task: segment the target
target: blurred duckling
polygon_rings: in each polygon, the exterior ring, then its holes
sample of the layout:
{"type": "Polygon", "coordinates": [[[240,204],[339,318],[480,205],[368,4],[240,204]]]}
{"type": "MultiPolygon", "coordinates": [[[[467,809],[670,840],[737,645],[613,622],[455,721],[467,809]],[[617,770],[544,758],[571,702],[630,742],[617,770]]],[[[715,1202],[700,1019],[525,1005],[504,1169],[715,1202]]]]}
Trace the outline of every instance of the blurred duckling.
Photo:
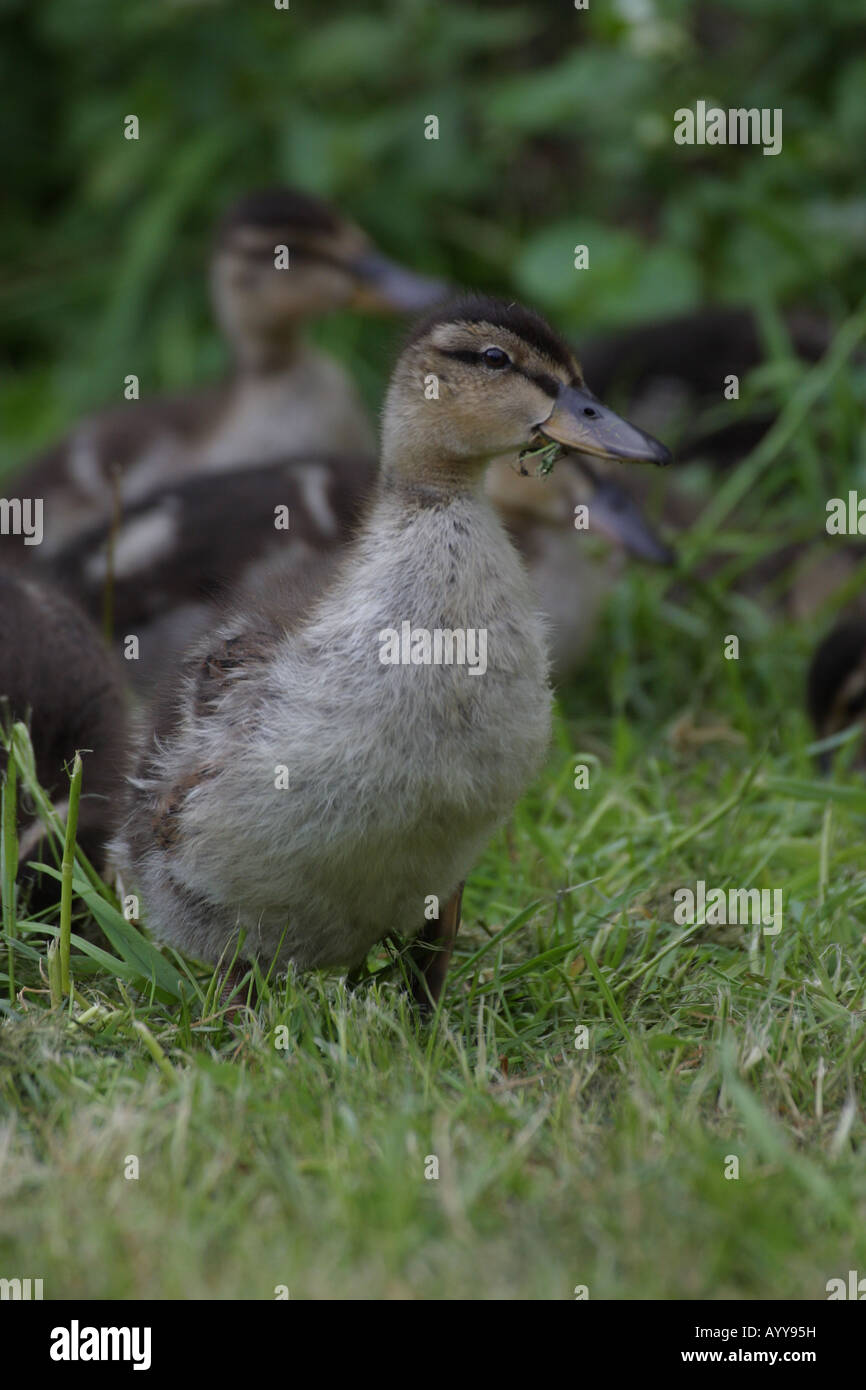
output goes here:
{"type": "Polygon", "coordinates": [[[324,554],[339,550],[348,543],[375,480],[375,461],[363,453],[328,457],[304,457],[222,473],[216,485],[210,475],[191,477],[157,489],[127,507],[118,526],[99,523],[74,537],[48,562],[50,579],[73,597],[95,619],[107,616],[120,648],[126,652],[128,634],[137,637],[135,657],[125,668],[137,693],[148,694],[178,663],[186,647],[213,622],[214,604],[242,585],[255,585],[275,561],[299,573],[324,554]]]}
{"type": "Polygon", "coordinates": [[[550,733],[550,698],[544,630],[528,575],[483,487],[486,464],[539,439],[621,460],[668,462],[665,448],[605,409],[585,388],[577,360],[542,318],[516,305],[475,296],[436,312],[421,323],[396,364],[384,407],[381,466],[375,492],[352,544],[318,576],[307,570],[305,593],[272,577],[257,600],[231,608],[192,654],[132,782],[128,818],[114,848],[124,879],[138,886],[148,922],[159,936],[210,962],[231,954],[305,969],[356,967],[372,946],[393,932],[420,936],[415,948],[416,998],[427,1005],[439,998],[459,921],[462,883],[482,849],[544,762],[550,733]],[[438,377],[439,399],[426,399],[424,381],[438,377]]]}
{"type": "MultiPolygon", "coordinates": [[[[807,677],[807,709],[819,740],[827,739],[857,724],[863,726],[864,733],[855,756],[855,766],[866,769],[866,614],[846,618],[836,625],[818,646],[811,661],[807,677]]],[[[820,760],[823,771],[829,770],[832,754],[825,751],[820,760]]]]}
{"type": "MultiPolygon", "coordinates": [[[[84,768],[78,825],[78,844],[98,869],[102,867],[106,842],[116,821],[125,770],[126,722],[123,684],[114,661],[91,622],[66,596],[33,577],[0,570],[0,710],[5,724],[20,720],[29,725],[39,783],[65,815],[71,767],[76,751],[82,752],[84,768]]],[[[26,794],[19,783],[20,863],[43,854],[39,844],[45,833],[41,823],[26,814],[26,794]]],[[[59,898],[59,885],[47,877],[33,886],[31,908],[41,907],[59,898]]],[[[5,771],[6,753],[0,748],[0,766],[5,771]]]]}
{"type": "MultiPolygon", "coordinates": [[[[160,483],[173,483],[184,476],[263,464],[305,451],[376,453],[370,422],[348,374],[336,361],[303,341],[304,324],[339,308],[415,312],[443,297],[443,284],[398,266],[377,251],[365,234],[324,202],[294,190],[276,189],[246,195],[229,212],[219,228],[211,266],[212,295],[217,319],[234,357],[233,377],[218,387],[171,398],[127,403],[83,422],[64,440],[27,468],[17,483],[19,493],[44,499],[43,556],[52,554],[80,529],[112,514],[116,488],[124,505],[139,499],[160,483]],[[288,268],[276,268],[277,247],[287,249],[288,268]]],[[[33,558],[17,545],[17,560],[33,558]]]]}
{"type": "Polygon", "coordinates": [[[486,489],[528,567],[535,595],[548,622],[548,643],[553,681],[558,685],[571,678],[582,663],[594,637],[606,600],[622,575],[626,555],[657,566],[672,566],[676,555],[651,526],[641,506],[621,482],[608,475],[601,475],[585,456],[565,454],[549,478],[519,476],[512,459],[495,459],[487,470],[486,489]],[[586,530],[577,530],[578,514],[586,523],[586,530]]]}
{"type": "MultiPolygon", "coordinates": [[[[603,397],[625,402],[632,416],[648,429],[682,429],[676,453],[682,462],[698,457],[719,468],[734,466],[756,445],[774,420],[770,414],[753,411],[707,428],[695,429],[692,422],[701,420],[705,410],[719,404],[725,379],[731,373],[742,379],[766,359],[759,318],[751,309],[727,306],[705,306],[683,314],[626,328],[593,338],[585,344],[581,356],[587,378],[603,397]]],[[[818,361],[832,341],[832,325],[821,316],[805,311],[791,311],[784,320],[792,353],[806,362],[818,361]]]]}

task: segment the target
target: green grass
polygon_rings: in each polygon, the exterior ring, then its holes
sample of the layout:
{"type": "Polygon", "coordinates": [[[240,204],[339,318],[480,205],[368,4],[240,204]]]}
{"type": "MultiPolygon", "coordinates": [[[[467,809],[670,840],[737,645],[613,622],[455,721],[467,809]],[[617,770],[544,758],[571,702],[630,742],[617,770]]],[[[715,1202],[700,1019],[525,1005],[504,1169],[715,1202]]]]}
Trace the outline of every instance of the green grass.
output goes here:
{"type": "Polygon", "coordinates": [[[776,669],[772,740],[731,742],[730,686],[720,669],[716,699],[657,723],[671,692],[657,688],[645,721],[586,720],[582,730],[562,716],[550,769],[473,875],[443,1012],[427,1027],[415,1020],[395,979],[347,990],[341,982],[314,977],[273,982],[261,1006],[230,1022],[214,1005],[209,976],[162,961],[173,998],[115,935],[116,969],[73,933],[73,1000],[51,1004],[43,929],[18,924],[18,1001],[0,1032],[3,1119],[0,1254],[3,1270],[39,1273],[48,1296],[270,1298],[281,1284],[295,1297],[569,1297],[583,1284],[594,1298],[823,1297],[826,1280],[866,1263],[864,1124],[858,1089],[866,1052],[866,923],[862,844],[866,791],[857,781],[818,782],[807,759],[804,720],[784,702],[793,685],[795,642],[764,653],[776,669]],[[721,885],[784,887],[785,919],[777,938],[742,927],[674,926],[672,891],[701,879],[721,885]],[[590,764],[591,788],[572,789],[575,761],[590,764]],[[428,1154],[439,1158],[439,1180],[424,1178],[428,1154]],[[739,1179],[725,1179],[727,1156],[739,1158],[739,1179]],[[693,730],[715,725],[718,736],[703,743],[693,730]],[[125,1177],[130,1156],[138,1158],[138,1180],[125,1177]],[[588,1028],[586,1049],[574,1046],[579,1025],[588,1028]]]}

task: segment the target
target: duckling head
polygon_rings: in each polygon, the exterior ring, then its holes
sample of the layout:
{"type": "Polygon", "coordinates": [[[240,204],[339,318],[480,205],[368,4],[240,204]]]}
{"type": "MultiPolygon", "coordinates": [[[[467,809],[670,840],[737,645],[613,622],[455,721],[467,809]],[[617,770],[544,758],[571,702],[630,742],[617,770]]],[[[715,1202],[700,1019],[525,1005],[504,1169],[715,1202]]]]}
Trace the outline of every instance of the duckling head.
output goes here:
{"type": "Polygon", "coordinates": [[[386,399],[383,421],[383,470],[386,477],[395,469],[429,484],[440,480],[453,486],[477,479],[491,459],[516,454],[531,444],[551,443],[606,459],[663,464],[671,462],[666,447],[601,404],[585,384],[579,363],[570,349],[541,316],[519,305],[473,295],[441,307],[422,320],[416,327],[396,367],[386,399]]]}
{"type": "Polygon", "coordinates": [[[247,195],[230,209],[219,228],[212,264],[212,292],[218,320],[243,365],[260,365],[285,357],[293,345],[297,329],[304,320],[342,308],[366,311],[415,312],[442,298],[446,288],[441,282],[412,272],[381,255],[363,231],[322,201],[291,189],[271,189],[247,195]]]}

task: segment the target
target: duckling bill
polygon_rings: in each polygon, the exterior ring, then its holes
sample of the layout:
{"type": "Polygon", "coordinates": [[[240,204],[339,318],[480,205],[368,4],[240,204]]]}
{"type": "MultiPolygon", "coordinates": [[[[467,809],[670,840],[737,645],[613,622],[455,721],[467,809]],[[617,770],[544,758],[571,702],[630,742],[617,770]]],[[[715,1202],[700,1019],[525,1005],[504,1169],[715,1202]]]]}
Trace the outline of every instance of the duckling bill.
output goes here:
{"type": "Polygon", "coordinates": [[[556,392],[554,408],[551,413],[537,428],[539,434],[548,440],[589,455],[612,460],[653,463],[665,467],[673,461],[670,452],[663,444],[607,408],[582,384],[562,384],[556,392]]]}
{"type": "Polygon", "coordinates": [[[550,736],[551,700],[544,629],[526,570],[483,487],[487,465],[552,429],[564,445],[649,462],[667,461],[664,447],[600,413],[589,417],[579,364],[544,319],[518,306],[476,297],[443,308],[420,323],[396,364],[384,406],[380,476],[357,536],[341,555],[299,577],[271,575],[260,591],[227,609],[206,640],[189,651],[178,687],[164,693],[162,718],[143,752],[115,854],[125,881],[137,885],[149,925],[163,938],[210,962],[232,954],[300,968],[351,969],[389,933],[415,937],[415,996],[429,1007],[441,991],[459,920],[462,885],[489,838],[506,818],[545,760],[550,736]],[[382,632],[401,631],[404,620],[414,631],[487,634],[484,674],[459,661],[382,662],[382,632]],[[438,399],[424,391],[432,373],[438,379],[438,399]],[[439,915],[428,921],[431,897],[439,915]]]}

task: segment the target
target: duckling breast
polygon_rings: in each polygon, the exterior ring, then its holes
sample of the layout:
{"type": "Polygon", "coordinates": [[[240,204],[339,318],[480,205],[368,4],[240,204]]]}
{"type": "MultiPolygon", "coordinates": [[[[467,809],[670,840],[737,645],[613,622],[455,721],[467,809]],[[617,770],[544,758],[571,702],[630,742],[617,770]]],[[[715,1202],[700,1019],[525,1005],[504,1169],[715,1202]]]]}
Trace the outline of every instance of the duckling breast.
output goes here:
{"type": "MultiPolygon", "coordinates": [[[[212,937],[204,954],[217,958],[229,931],[242,924],[248,933],[247,951],[307,966],[352,965],[391,930],[410,935],[423,925],[426,898],[445,902],[544,761],[550,734],[550,703],[544,633],[521,562],[487,503],[456,501],[446,507],[403,510],[381,503],[352,563],[301,631],[282,637],[257,670],[246,669],[205,712],[189,717],[142,787],[152,809],[167,798],[173,832],[139,857],[161,903],[168,884],[210,907],[200,915],[212,937]]],[[[177,907],[157,924],[171,939],[177,907]]]]}
{"type": "Polygon", "coordinates": [[[341,455],[363,452],[375,457],[375,439],[366,411],[349,375],[336,361],[307,347],[299,349],[287,370],[260,377],[242,378],[235,386],[227,409],[210,435],[200,440],[188,470],[202,473],[235,469],[241,459],[262,464],[305,453],[341,455]]]}

